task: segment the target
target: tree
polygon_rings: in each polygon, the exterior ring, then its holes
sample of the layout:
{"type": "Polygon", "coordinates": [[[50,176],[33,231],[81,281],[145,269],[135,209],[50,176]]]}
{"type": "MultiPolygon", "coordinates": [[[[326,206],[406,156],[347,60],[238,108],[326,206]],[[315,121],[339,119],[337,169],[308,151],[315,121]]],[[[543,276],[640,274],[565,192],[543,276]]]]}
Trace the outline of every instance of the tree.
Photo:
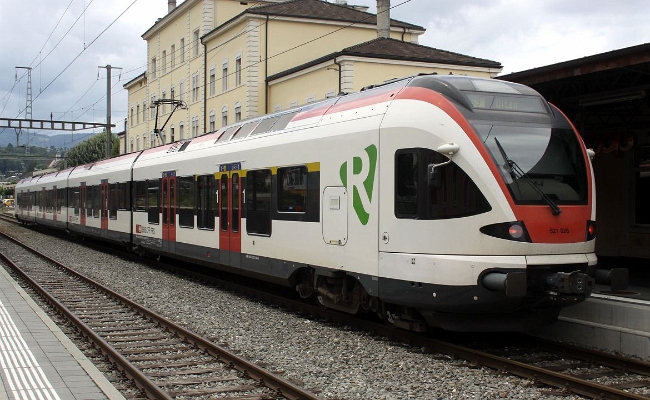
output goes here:
{"type": "MultiPolygon", "coordinates": [[[[79,144],[68,151],[66,155],[67,166],[70,167],[90,163],[104,159],[106,154],[106,132],[102,132],[79,144]]],[[[111,152],[111,157],[117,156],[119,153],[119,141],[116,136],[112,135],[111,152]]]]}

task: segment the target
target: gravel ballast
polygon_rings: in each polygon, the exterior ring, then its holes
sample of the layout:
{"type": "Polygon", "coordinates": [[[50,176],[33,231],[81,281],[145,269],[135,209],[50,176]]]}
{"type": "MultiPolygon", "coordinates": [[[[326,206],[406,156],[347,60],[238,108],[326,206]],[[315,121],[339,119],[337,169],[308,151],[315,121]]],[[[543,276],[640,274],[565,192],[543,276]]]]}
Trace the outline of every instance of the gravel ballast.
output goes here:
{"type": "Polygon", "coordinates": [[[356,331],[299,315],[197,282],[63,240],[20,228],[12,228],[12,233],[28,244],[38,243],[40,250],[106,286],[234,352],[315,392],[324,399],[547,399],[581,399],[579,396],[552,396],[547,389],[537,387],[534,382],[508,375],[486,368],[477,368],[468,363],[438,354],[426,354],[419,348],[396,343],[364,332],[356,331]]]}

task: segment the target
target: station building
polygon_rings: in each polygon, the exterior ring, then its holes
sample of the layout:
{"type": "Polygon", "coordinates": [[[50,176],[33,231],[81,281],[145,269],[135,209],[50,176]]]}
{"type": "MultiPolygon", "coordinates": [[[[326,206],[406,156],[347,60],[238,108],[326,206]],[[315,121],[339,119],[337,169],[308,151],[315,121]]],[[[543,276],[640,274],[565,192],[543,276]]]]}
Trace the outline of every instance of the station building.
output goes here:
{"type": "Polygon", "coordinates": [[[128,153],[202,135],[238,121],[272,112],[284,110],[338,95],[358,91],[364,87],[392,79],[420,73],[430,73],[495,77],[502,71],[501,63],[419,45],[418,39],[426,30],[422,27],[389,18],[389,6],[380,9],[377,15],[367,12],[367,7],[349,5],[343,0],[332,3],[321,0],[273,0],[250,2],[235,0],[185,0],[177,6],[176,0],[169,0],[168,14],[161,18],[141,36],[147,43],[148,70],[125,84],[128,94],[128,112],[126,132],[120,136],[121,153],[128,153]]]}

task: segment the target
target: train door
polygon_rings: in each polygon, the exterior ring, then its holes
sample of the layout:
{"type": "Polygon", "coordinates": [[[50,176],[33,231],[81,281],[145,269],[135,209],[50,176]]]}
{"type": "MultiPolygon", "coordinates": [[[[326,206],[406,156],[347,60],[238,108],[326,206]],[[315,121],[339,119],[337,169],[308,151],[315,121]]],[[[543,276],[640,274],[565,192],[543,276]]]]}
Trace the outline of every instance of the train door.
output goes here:
{"type": "Polygon", "coordinates": [[[108,206],[109,188],[108,179],[102,179],[100,187],[101,197],[100,196],[101,202],[100,204],[101,210],[100,214],[101,218],[101,230],[108,230],[108,206]]]}
{"type": "Polygon", "coordinates": [[[80,225],[82,226],[86,226],[86,196],[87,190],[86,183],[81,181],[80,186],[80,225]]]}
{"type": "Polygon", "coordinates": [[[171,252],[175,252],[176,232],[176,209],[177,187],[177,179],[175,171],[170,171],[168,172],[163,172],[162,179],[162,203],[162,228],[163,250],[171,252]]]}
{"type": "Polygon", "coordinates": [[[219,197],[220,213],[219,233],[220,263],[235,267],[241,267],[241,261],[240,257],[241,249],[241,203],[242,193],[240,163],[233,165],[221,166],[219,178],[219,197]]]}

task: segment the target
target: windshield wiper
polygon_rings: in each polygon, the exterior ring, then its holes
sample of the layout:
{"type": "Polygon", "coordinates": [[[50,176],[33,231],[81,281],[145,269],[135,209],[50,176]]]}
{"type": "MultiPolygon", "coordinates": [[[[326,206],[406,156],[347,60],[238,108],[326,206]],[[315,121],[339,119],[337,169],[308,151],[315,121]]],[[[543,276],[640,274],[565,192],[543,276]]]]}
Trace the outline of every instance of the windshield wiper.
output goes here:
{"type": "Polygon", "coordinates": [[[496,137],[495,136],[495,141],[500,152],[506,163],[504,166],[511,176],[516,177],[523,178],[541,197],[549,206],[551,208],[553,215],[559,215],[562,211],[555,202],[542,191],[535,183],[518,165],[515,161],[510,159],[507,155],[505,151],[496,137]]]}

